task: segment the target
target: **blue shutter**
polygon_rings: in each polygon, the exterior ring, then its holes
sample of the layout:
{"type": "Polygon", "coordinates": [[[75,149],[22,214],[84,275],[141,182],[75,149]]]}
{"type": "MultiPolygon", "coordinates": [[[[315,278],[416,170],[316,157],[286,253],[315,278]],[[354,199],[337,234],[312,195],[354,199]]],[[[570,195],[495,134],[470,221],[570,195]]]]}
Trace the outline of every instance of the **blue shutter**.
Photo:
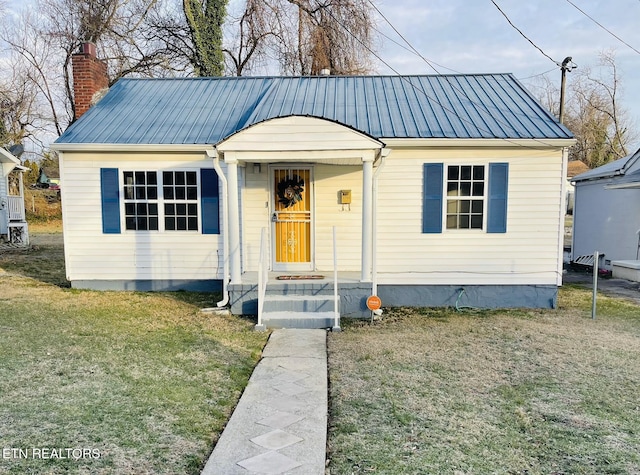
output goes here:
{"type": "Polygon", "coordinates": [[[101,188],[102,220],[103,234],[119,234],[121,231],[120,216],[119,190],[119,172],[117,168],[100,168],[101,188]]]}
{"type": "Polygon", "coordinates": [[[219,215],[219,192],[218,177],[214,169],[201,169],[201,202],[202,224],[202,234],[220,234],[219,215]]]}
{"type": "Polygon", "coordinates": [[[491,163],[489,166],[489,179],[487,229],[487,233],[506,233],[507,227],[507,205],[508,183],[508,163],[491,163]]]}
{"type": "Polygon", "coordinates": [[[437,163],[435,164],[424,164],[423,179],[423,218],[422,233],[442,233],[443,191],[443,163],[437,163]]]}

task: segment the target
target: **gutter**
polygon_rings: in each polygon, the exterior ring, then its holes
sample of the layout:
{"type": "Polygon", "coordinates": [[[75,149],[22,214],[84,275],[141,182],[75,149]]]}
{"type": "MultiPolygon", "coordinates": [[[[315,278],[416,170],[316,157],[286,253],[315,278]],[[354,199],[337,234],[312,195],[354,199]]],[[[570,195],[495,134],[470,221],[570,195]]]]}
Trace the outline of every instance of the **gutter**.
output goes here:
{"type": "Polygon", "coordinates": [[[229,300],[228,281],[229,283],[229,247],[228,224],[228,201],[227,180],[220,166],[217,150],[214,148],[212,149],[207,149],[206,153],[209,158],[213,158],[213,166],[222,184],[223,197],[224,201],[223,212],[223,228],[222,232],[223,242],[223,280],[222,285],[223,299],[216,304],[218,308],[224,307],[228,304],[229,300]]]}

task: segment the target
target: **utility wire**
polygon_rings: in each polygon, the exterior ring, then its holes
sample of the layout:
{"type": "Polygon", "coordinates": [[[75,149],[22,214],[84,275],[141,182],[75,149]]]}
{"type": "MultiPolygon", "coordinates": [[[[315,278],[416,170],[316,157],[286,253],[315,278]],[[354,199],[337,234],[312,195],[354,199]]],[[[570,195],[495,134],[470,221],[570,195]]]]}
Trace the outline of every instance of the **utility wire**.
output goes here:
{"type": "Polygon", "coordinates": [[[622,39],[614,33],[592,17],[570,0],[566,0],[567,2],[597,25],[619,41],[640,55],[640,51],[622,39]]]}
{"type": "Polygon", "coordinates": [[[398,30],[386,17],[380,10],[372,1],[373,0],[368,0],[368,2],[386,22],[393,30],[409,47],[411,51],[419,57],[432,69],[437,73],[440,74],[438,70],[431,64],[431,62],[424,57],[398,30]]]}
{"type": "Polygon", "coordinates": [[[559,66],[561,65],[546,53],[529,38],[515,25],[507,15],[496,2],[495,0],[490,0],[498,10],[504,17],[513,28],[524,38],[541,53],[555,64],[559,66]]]}
{"type": "Polygon", "coordinates": [[[549,73],[557,70],[557,68],[553,68],[544,72],[526,77],[522,78],[517,78],[522,81],[524,80],[531,79],[537,77],[543,76],[549,73]]]}
{"type": "MultiPolygon", "coordinates": [[[[443,74],[438,70],[433,65],[443,68],[458,74],[464,74],[459,71],[453,69],[439,64],[433,61],[426,59],[406,38],[391,22],[375,4],[372,0],[367,0],[368,2],[401,39],[409,46],[407,47],[401,44],[379,30],[374,28],[379,33],[386,38],[405,50],[413,53],[419,57],[438,74],[443,74]]],[[[519,79],[521,80],[528,79],[544,75],[558,68],[554,68],[539,74],[534,75],[524,78],[519,79]]]]}
{"type": "MultiPolygon", "coordinates": [[[[453,69],[430,60],[426,60],[421,54],[417,52],[413,46],[401,35],[397,31],[394,27],[384,15],[378,10],[383,19],[391,26],[402,39],[405,43],[409,45],[408,47],[400,43],[389,36],[382,31],[374,27],[372,28],[379,34],[399,47],[413,54],[415,54],[425,61],[429,65],[439,74],[442,74],[434,68],[431,64],[434,64],[439,67],[447,70],[457,74],[464,74],[461,72],[453,69]]],[[[376,8],[375,5],[371,4],[376,8]]]]}
{"type": "MultiPolygon", "coordinates": [[[[390,40],[409,51],[412,52],[419,57],[432,69],[438,74],[443,76],[447,81],[450,87],[468,99],[473,105],[487,113],[488,115],[493,117],[493,115],[483,103],[479,103],[469,96],[466,91],[458,87],[452,82],[448,76],[442,74],[434,65],[453,71],[459,74],[464,74],[440,65],[432,61],[427,60],[390,21],[378,7],[370,0],[366,0],[378,13],[393,30],[408,46],[408,49],[394,40],[390,40]]],[[[438,104],[446,110],[450,112],[446,107],[427,95],[425,91],[419,90],[426,96],[438,104]]],[[[373,53],[380,60],[397,74],[400,74],[392,68],[377,55],[373,53]]],[[[529,77],[537,77],[548,73],[556,69],[555,68],[540,74],[529,77]]],[[[497,122],[509,128],[511,124],[506,124],[494,117],[497,122]]],[[[464,122],[466,120],[454,111],[454,115],[464,122]]],[[[382,35],[386,37],[390,39],[387,35],[382,35]]],[[[412,85],[417,90],[416,86],[412,85]]],[[[490,131],[484,131],[490,133],[490,131]]]]}
{"type": "MultiPolygon", "coordinates": [[[[332,17],[334,21],[344,29],[359,43],[368,51],[398,76],[403,81],[418,92],[422,94],[434,103],[439,105],[442,109],[450,113],[456,117],[462,122],[470,125],[477,129],[490,135],[495,135],[489,130],[484,129],[477,124],[468,119],[463,117],[454,110],[444,105],[436,98],[432,97],[422,88],[420,88],[405,76],[404,76],[381,57],[368,45],[350,31],[350,29],[343,25],[337,17],[327,8],[327,13],[332,17]]],[[[452,88],[456,90],[462,94],[474,104],[480,107],[498,122],[509,127],[513,126],[503,123],[491,114],[483,104],[476,103],[463,91],[461,91],[448,81],[452,88]]],[[[514,139],[502,138],[503,141],[514,144],[519,147],[538,150],[538,148],[521,144],[514,139]]],[[[533,141],[537,142],[546,147],[551,145],[543,140],[536,138],[532,138],[533,141]]],[[[412,47],[405,38],[405,42],[425,61],[429,62],[412,47]]],[[[434,67],[430,65],[431,68],[438,72],[434,67]]],[[[389,24],[395,29],[393,25],[389,24]]]]}

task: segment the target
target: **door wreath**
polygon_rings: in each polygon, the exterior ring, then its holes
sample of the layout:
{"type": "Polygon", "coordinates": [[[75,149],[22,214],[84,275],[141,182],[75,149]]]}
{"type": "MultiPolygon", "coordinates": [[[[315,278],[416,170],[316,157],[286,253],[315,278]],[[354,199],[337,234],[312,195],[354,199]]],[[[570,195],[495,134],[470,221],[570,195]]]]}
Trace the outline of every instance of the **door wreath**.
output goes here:
{"type": "Polygon", "coordinates": [[[277,193],[278,201],[286,208],[290,207],[302,200],[302,194],[304,190],[304,180],[295,174],[293,176],[284,178],[277,184],[277,193]]]}

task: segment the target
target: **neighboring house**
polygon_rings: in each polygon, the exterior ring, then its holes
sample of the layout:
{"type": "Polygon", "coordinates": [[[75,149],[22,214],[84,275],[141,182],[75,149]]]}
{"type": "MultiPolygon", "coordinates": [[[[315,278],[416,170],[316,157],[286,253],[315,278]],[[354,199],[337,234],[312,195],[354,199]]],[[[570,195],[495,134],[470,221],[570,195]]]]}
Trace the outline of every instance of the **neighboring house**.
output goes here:
{"type": "Polygon", "coordinates": [[[597,251],[605,255],[601,265],[611,271],[613,261],[628,260],[636,260],[640,258],[640,149],[637,152],[615,161],[576,176],[572,180],[575,186],[575,202],[573,228],[573,261],[581,256],[592,255],[597,251]]]}
{"type": "Polygon", "coordinates": [[[29,243],[28,226],[25,217],[23,178],[22,174],[27,169],[20,165],[20,161],[13,155],[5,149],[0,147],[0,241],[9,242],[13,244],[27,246],[29,243]]]}
{"type": "Polygon", "coordinates": [[[54,190],[59,190],[60,178],[59,174],[59,170],[55,167],[47,166],[41,166],[39,172],[38,178],[36,182],[36,186],[40,188],[44,188],[54,190]]]}
{"type": "MultiPolygon", "coordinates": [[[[337,229],[337,252],[342,314],[366,315],[365,297],[377,292],[384,306],[418,305],[422,306],[465,305],[477,307],[553,307],[561,284],[567,148],[574,143],[572,136],[511,74],[380,77],[234,77],[179,79],[122,79],[54,143],[60,157],[66,272],[73,287],[105,289],[212,289],[224,282],[234,313],[255,313],[261,230],[266,230],[269,254],[264,266],[279,275],[333,275],[332,227],[337,229]]],[[[312,280],[292,285],[300,292],[315,293],[312,280]]],[[[286,285],[272,280],[269,288],[286,285]]]]}

